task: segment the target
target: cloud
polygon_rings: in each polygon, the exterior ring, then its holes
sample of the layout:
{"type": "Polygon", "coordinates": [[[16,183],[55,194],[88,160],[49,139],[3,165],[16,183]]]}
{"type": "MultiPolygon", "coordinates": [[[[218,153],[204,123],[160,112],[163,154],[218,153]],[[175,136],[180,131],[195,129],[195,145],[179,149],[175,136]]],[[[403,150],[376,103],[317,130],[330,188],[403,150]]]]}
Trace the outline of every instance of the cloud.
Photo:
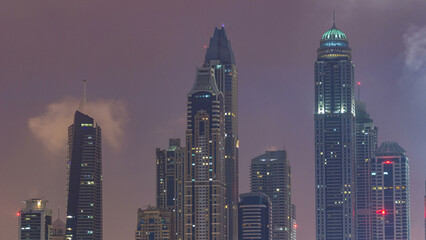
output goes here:
{"type": "MultiPolygon", "coordinates": [[[[72,124],[75,111],[79,105],[79,100],[71,97],[67,97],[58,101],[48,104],[45,111],[39,115],[31,118],[28,121],[28,126],[31,131],[42,144],[49,152],[56,153],[65,152],[67,141],[67,129],[72,124]]],[[[94,118],[97,123],[102,127],[102,135],[104,142],[115,150],[120,150],[126,122],[128,121],[128,117],[126,105],[121,100],[111,100],[99,99],[94,101],[90,101],[84,105],[84,109],[82,112],[94,118]]]]}
{"type": "Polygon", "coordinates": [[[408,29],[403,36],[403,39],[405,47],[405,65],[408,70],[416,72],[422,69],[426,68],[426,27],[420,27],[412,25],[408,29]]]}

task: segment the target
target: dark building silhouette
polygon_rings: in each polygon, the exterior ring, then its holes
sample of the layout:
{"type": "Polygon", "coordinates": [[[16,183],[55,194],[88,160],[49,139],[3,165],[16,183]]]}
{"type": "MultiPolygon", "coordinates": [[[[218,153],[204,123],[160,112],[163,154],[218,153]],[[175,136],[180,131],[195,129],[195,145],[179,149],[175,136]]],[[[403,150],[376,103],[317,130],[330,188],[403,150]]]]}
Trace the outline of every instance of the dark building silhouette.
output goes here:
{"type": "Polygon", "coordinates": [[[101,129],[93,119],[77,110],[74,117],[74,122],[68,129],[68,161],[67,168],[68,178],[66,234],[66,240],[102,240],[102,164],[101,129]]]}
{"type": "Polygon", "coordinates": [[[355,227],[356,231],[356,239],[361,240],[371,240],[371,167],[371,163],[377,149],[378,139],[378,128],[374,124],[373,120],[370,117],[366,110],[366,104],[357,100],[356,105],[356,182],[355,211],[356,223],[355,227]]]}
{"type": "Polygon", "coordinates": [[[184,219],[185,223],[184,230],[184,239],[187,240],[223,240],[227,239],[226,222],[226,198],[224,142],[225,135],[224,128],[224,105],[223,94],[218,89],[215,81],[213,69],[209,66],[197,67],[196,79],[193,86],[188,95],[187,113],[186,147],[187,149],[184,166],[185,175],[184,180],[184,219]]]}
{"type": "Polygon", "coordinates": [[[218,90],[222,92],[224,96],[225,116],[225,157],[226,191],[226,201],[227,207],[228,233],[229,239],[237,239],[238,235],[237,223],[238,199],[238,150],[239,146],[238,133],[238,74],[233,52],[224,27],[220,28],[215,28],[214,34],[210,41],[205,58],[205,62],[213,68],[216,82],[218,90]]]}
{"type": "Polygon", "coordinates": [[[250,180],[250,187],[252,192],[260,192],[266,194],[272,202],[272,222],[273,240],[287,240],[291,239],[292,222],[293,222],[291,195],[291,171],[289,162],[287,159],[287,154],[285,150],[281,150],[277,151],[269,151],[251,160],[251,164],[250,169],[251,173],[250,180]]]}
{"type": "Polygon", "coordinates": [[[245,193],[240,195],[239,212],[239,240],[253,240],[257,239],[262,240],[272,240],[272,204],[269,198],[266,194],[260,192],[252,193],[245,193]]]}
{"type": "Polygon", "coordinates": [[[18,240],[26,240],[30,239],[39,240],[51,240],[52,217],[52,213],[51,209],[46,208],[47,201],[41,199],[35,198],[22,202],[25,204],[25,208],[20,210],[18,213],[18,240]]]}
{"type": "Polygon", "coordinates": [[[371,164],[371,173],[372,191],[371,195],[372,211],[372,240],[378,240],[399,239],[410,240],[410,205],[409,170],[409,160],[406,155],[406,151],[395,142],[383,142],[377,150],[376,155],[371,164]]]}
{"type": "Polygon", "coordinates": [[[354,182],[355,168],[355,109],[354,86],[354,65],[351,59],[351,52],[346,35],[336,27],[333,20],[333,26],[323,34],[317,53],[317,60],[315,64],[315,112],[314,117],[315,121],[315,132],[316,200],[316,240],[350,240],[355,239],[354,222],[354,198],[353,194],[355,190],[354,182]]]}
{"type": "Polygon", "coordinates": [[[174,228],[176,231],[176,239],[179,240],[183,239],[183,205],[184,183],[183,175],[184,177],[184,157],[186,152],[185,148],[180,146],[180,139],[169,139],[169,147],[165,149],[156,148],[157,177],[156,181],[157,191],[157,208],[161,210],[169,210],[173,212],[174,219],[173,224],[175,224],[174,228]]]}

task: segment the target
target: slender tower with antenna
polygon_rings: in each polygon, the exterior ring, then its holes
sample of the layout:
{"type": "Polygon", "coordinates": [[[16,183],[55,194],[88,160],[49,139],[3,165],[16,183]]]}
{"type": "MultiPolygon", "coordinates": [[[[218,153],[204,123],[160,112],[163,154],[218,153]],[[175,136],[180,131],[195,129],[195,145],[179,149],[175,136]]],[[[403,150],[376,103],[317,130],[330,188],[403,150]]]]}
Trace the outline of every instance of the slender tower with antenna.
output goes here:
{"type": "Polygon", "coordinates": [[[102,240],[102,155],[101,128],[93,118],[83,113],[84,105],[87,101],[86,90],[86,82],[84,79],[83,84],[83,97],[80,109],[75,112],[74,122],[68,129],[68,147],[67,174],[68,178],[67,205],[66,240],[75,240],[79,239],[90,240],[102,240]]]}

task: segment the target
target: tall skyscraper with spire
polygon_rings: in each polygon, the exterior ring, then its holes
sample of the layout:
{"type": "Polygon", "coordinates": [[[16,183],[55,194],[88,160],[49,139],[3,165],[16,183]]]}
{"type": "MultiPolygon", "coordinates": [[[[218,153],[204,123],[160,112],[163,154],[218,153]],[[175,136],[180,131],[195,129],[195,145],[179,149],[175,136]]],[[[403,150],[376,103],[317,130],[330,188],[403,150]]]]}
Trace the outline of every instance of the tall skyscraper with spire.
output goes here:
{"type": "Polygon", "coordinates": [[[225,112],[225,161],[226,183],[226,198],[228,226],[228,235],[230,240],[238,238],[238,197],[239,193],[238,188],[238,149],[239,145],[238,132],[238,74],[235,60],[231,45],[226,34],[224,26],[221,28],[215,28],[214,34],[210,41],[205,58],[205,62],[213,68],[216,82],[218,90],[222,92],[224,96],[225,112]]]}
{"type": "MultiPolygon", "coordinates": [[[[91,117],[77,110],[74,116],[74,122],[68,129],[68,148],[67,175],[68,179],[67,184],[68,189],[67,194],[67,200],[66,240],[102,240],[102,155],[101,128],[91,117]]],[[[83,106],[84,106],[86,97],[84,95],[83,106]]]]}
{"type": "Polygon", "coordinates": [[[371,231],[371,162],[375,155],[378,142],[378,128],[370,117],[366,110],[366,104],[358,100],[356,103],[356,175],[355,212],[356,222],[355,226],[356,230],[356,239],[361,240],[372,240],[371,231]]]}
{"type": "Polygon", "coordinates": [[[320,41],[320,46],[317,51],[317,60],[315,64],[315,145],[316,187],[316,240],[350,240],[355,239],[354,222],[354,201],[353,194],[355,190],[354,183],[355,141],[355,109],[354,86],[354,67],[351,57],[351,52],[346,35],[335,26],[333,16],[333,26],[324,33],[320,41]]]}
{"type": "Polygon", "coordinates": [[[206,64],[202,67],[198,67],[195,82],[188,96],[187,108],[186,153],[184,168],[185,174],[184,181],[184,240],[227,240],[226,206],[225,197],[226,192],[225,175],[225,170],[224,141],[225,137],[224,124],[224,101],[222,92],[218,89],[215,79],[214,70],[206,64]]]}

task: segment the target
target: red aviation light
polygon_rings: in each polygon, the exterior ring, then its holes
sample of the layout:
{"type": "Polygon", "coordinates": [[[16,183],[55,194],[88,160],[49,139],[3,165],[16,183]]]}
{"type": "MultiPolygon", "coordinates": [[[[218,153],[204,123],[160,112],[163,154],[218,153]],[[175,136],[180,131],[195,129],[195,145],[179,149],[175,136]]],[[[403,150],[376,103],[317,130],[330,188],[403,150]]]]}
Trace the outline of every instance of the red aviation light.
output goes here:
{"type": "Polygon", "coordinates": [[[377,212],[376,210],[377,214],[381,214],[383,216],[387,214],[387,211],[383,209],[381,210],[377,210],[377,212]]]}
{"type": "Polygon", "coordinates": [[[360,86],[361,84],[361,82],[357,82],[357,85],[360,86]]]}
{"type": "Polygon", "coordinates": [[[393,162],[388,160],[383,163],[385,164],[392,164],[393,162]]]}
{"type": "Polygon", "coordinates": [[[298,225],[296,224],[294,224],[294,228],[297,229],[298,227],[298,225]]]}
{"type": "Polygon", "coordinates": [[[22,214],[19,212],[17,212],[16,215],[19,216],[22,214]]]}

